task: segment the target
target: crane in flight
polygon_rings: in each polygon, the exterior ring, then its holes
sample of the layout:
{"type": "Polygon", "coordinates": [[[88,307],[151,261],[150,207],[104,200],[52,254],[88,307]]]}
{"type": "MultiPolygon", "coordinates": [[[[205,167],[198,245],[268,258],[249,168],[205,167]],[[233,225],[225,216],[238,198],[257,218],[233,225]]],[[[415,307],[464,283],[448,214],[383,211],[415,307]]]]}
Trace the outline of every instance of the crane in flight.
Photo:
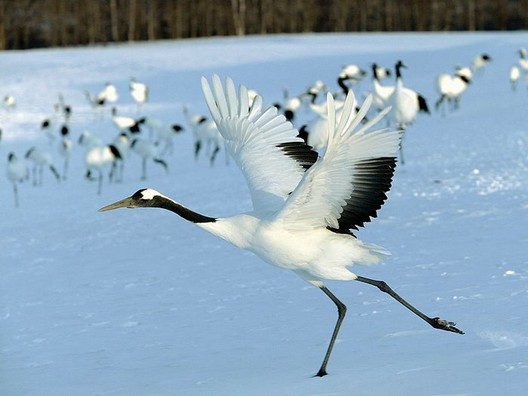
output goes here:
{"type": "Polygon", "coordinates": [[[333,95],[327,94],[329,132],[327,149],[321,157],[298,136],[298,132],[274,106],[264,109],[259,95],[250,107],[247,88],[241,85],[238,90],[232,80],[227,77],[224,88],[219,77],[213,74],[212,85],[202,76],[202,88],[208,108],[226,142],[226,146],[245,176],[252,197],[253,211],[223,218],[210,217],[196,212],[152,189],[140,189],[131,196],[104,207],[100,211],[122,208],[156,207],[168,210],[242,249],[251,251],[268,263],[292,271],[327,295],[338,308],[338,317],[325,356],[316,376],[321,377],[327,375],[327,365],[342,322],[346,313],[346,307],[324,284],[325,280],[357,281],[372,285],[387,293],[434,328],[462,334],[453,322],[425,315],[401,297],[384,282],[357,275],[349,269],[356,264],[370,265],[378,263],[389,253],[381,247],[360,241],[353,232],[375,217],[386,199],[393,178],[402,130],[370,130],[389,110],[382,111],[366,123],[361,123],[373,99],[369,95],[356,115],[354,94],[350,90],[337,120],[333,95]]]}

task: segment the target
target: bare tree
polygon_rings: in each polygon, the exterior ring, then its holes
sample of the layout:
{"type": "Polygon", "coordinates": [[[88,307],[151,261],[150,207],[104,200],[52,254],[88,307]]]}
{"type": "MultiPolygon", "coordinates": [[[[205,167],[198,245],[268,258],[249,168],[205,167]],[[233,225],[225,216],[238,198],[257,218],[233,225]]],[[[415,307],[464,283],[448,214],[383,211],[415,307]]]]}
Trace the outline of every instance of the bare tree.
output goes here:
{"type": "Polygon", "coordinates": [[[112,41],[117,42],[120,40],[119,30],[118,19],[118,13],[117,0],[110,0],[110,11],[111,27],[111,31],[112,35],[111,37],[112,41]]]}
{"type": "Polygon", "coordinates": [[[151,0],[146,2],[147,16],[146,15],[147,23],[147,36],[148,40],[154,40],[159,37],[157,33],[159,26],[157,22],[157,16],[158,4],[157,0],[151,0]]]}
{"type": "Polygon", "coordinates": [[[335,31],[454,30],[528,29],[528,0],[306,0],[188,0],[91,0],[80,2],[65,0],[0,0],[0,49],[25,48],[48,46],[61,46],[125,40],[153,40],[163,38],[181,38],[220,35],[233,35],[335,31]]]}
{"type": "Polygon", "coordinates": [[[5,2],[4,0],[0,0],[0,50],[4,50],[7,48],[7,44],[6,29],[5,23],[6,17],[5,19],[6,14],[5,9],[5,2]]]}
{"type": "Polygon", "coordinates": [[[240,36],[246,34],[246,27],[245,23],[246,15],[246,0],[231,0],[231,6],[234,25],[236,34],[240,36]]]}

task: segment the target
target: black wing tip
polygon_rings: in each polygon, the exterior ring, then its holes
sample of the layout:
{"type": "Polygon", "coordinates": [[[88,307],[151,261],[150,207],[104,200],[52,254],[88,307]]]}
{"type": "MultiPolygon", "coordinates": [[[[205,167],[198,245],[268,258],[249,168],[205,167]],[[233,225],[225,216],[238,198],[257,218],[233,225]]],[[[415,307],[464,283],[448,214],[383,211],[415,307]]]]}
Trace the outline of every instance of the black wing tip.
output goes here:
{"type": "Polygon", "coordinates": [[[355,186],[350,196],[345,202],[341,216],[337,219],[339,227],[337,228],[327,227],[332,231],[338,233],[354,235],[351,230],[357,230],[366,223],[377,217],[377,212],[383,205],[387,198],[387,193],[390,189],[392,185],[392,180],[396,166],[397,157],[381,157],[358,162],[356,169],[359,175],[354,182],[355,186]]]}
{"type": "Polygon", "coordinates": [[[293,141],[281,143],[275,146],[280,149],[289,157],[293,159],[299,163],[305,170],[309,169],[318,159],[318,153],[310,146],[305,143],[304,140],[300,140],[296,141],[293,141]]]}

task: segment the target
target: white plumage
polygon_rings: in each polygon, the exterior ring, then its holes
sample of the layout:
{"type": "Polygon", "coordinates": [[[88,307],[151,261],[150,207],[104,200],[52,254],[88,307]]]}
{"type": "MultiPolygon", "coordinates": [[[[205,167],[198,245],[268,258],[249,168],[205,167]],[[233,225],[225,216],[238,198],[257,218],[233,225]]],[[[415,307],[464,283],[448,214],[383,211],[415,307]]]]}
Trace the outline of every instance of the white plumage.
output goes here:
{"type": "Polygon", "coordinates": [[[519,57],[518,64],[525,76],[528,74],[528,63],[527,52],[525,48],[520,48],[518,52],[519,52],[519,57]]]}
{"type": "Polygon", "coordinates": [[[134,78],[131,78],[129,84],[130,93],[135,102],[141,107],[148,99],[149,90],[146,84],[139,82],[134,78]]]}
{"type": "Polygon", "coordinates": [[[59,154],[64,158],[63,166],[62,179],[66,181],[68,170],[69,162],[71,155],[71,154],[73,147],[73,141],[66,136],[63,136],[61,140],[58,145],[58,150],[59,154]]]}
{"type": "Polygon", "coordinates": [[[509,79],[512,90],[515,91],[517,86],[518,81],[520,77],[520,71],[519,66],[513,64],[510,68],[509,75],[509,79]]]}
{"type": "Polygon", "coordinates": [[[116,88],[112,83],[108,82],[107,82],[102,90],[98,93],[97,98],[106,102],[114,103],[118,100],[119,96],[116,88]]]}
{"type": "Polygon", "coordinates": [[[373,99],[372,106],[378,110],[381,110],[387,107],[387,102],[389,98],[392,94],[394,90],[394,86],[386,86],[381,84],[380,79],[388,75],[387,73],[387,69],[380,67],[375,63],[371,65],[372,70],[373,84],[373,88],[372,93],[373,99]],[[384,71],[382,75],[380,77],[380,70],[384,71]]]}
{"type": "Polygon", "coordinates": [[[124,207],[159,207],[169,210],[194,223],[203,229],[243,249],[251,251],[268,263],[292,271],[311,284],[321,289],[337,306],[339,315],[324,360],[316,376],[326,376],[326,367],[342,321],[346,311],[345,305],[334,296],[322,282],[327,279],[338,280],[355,280],[373,285],[388,293],[434,327],[460,333],[453,323],[426,316],[407,303],[383,282],[361,277],[350,271],[350,267],[356,264],[377,264],[387,253],[383,248],[361,242],[350,232],[371,219],[384,202],[391,183],[402,131],[390,130],[369,131],[384,115],[383,111],[364,125],[360,124],[370,105],[371,97],[367,98],[358,113],[354,116],[354,95],[350,92],[344,104],[341,117],[337,117],[333,97],[328,94],[328,144],[324,155],[320,157],[298,137],[298,131],[273,107],[263,110],[261,97],[257,97],[250,107],[246,87],[240,86],[237,92],[232,79],[226,79],[225,91],[219,77],[214,75],[211,87],[206,79],[202,77],[202,88],[206,102],[230,153],[242,171],[248,184],[253,206],[253,211],[226,218],[212,218],[197,213],[151,189],[139,190],[132,196],[100,209],[104,211],[124,207]]]}
{"type": "Polygon", "coordinates": [[[386,103],[392,107],[390,115],[393,125],[399,128],[406,129],[415,119],[420,109],[418,95],[415,91],[403,86],[403,80],[400,69],[406,66],[400,61],[398,61],[395,66],[396,74],[396,84],[392,93],[386,103]]]}
{"type": "Polygon", "coordinates": [[[146,180],[147,176],[146,166],[148,161],[150,160],[160,165],[168,172],[168,166],[166,162],[158,157],[158,150],[157,145],[150,141],[143,139],[139,138],[135,138],[130,142],[130,146],[131,150],[140,156],[142,160],[142,169],[141,180],[146,180]]]}
{"type": "MultiPolygon", "coordinates": [[[[194,139],[194,158],[197,160],[202,150],[205,149],[209,156],[209,162],[211,166],[214,164],[216,157],[222,146],[224,146],[224,141],[214,121],[202,115],[190,113],[187,107],[183,107],[183,111],[187,122],[190,126],[192,130],[194,139]]],[[[228,162],[228,158],[226,154],[226,162],[228,162]]]]}
{"type": "Polygon", "coordinates": [[[79,145],[88,148],[94,147],[100,145],[102,145],[102,141],[100,137],[89,131],[83,131],[79,136],[79,137],[77,141],[79,145]]]}
{"type": "MultiPolygon", "coordinates": [[[[429,113],[429,111],[425,98],[415,91],[408,88],[403,85],[403,79],[401,73],[401,68],[407,67],[400,61],[398,61],[395,66],[396,76],[396,84],[392,93],[387,100],[387,105],[391,107],[389,115],[392,125],[403,130],[413,123],[418,113],[423,112],[429,113]]],[[[404,162],[403,149],[403,145],[400,143],[400,160],[403,165],[404,162]]]]}
{"type": "Polygon", "coordinates": [[[85,159],[86,173],[85,177],[90,180],[94,180],[92,174],[95,170],[98,174],[97,180],[98,184],[97,194],[100,195],[102,190],[103,175],[103,171],[110,168],[109,175],[109,180],[112,181],[116,170],[117,162],[122,159],[120,152],[114,145],[96,145],[89,148],[85,155],[85,159]]]}
{"type": "Polygon", "coordinates": [[[492,61],[491,55],[484,53],[481,54],[475,55],[472,61],[471,68],[472,72],[478,72],[478,71],[483,69],[486,65],[492,61]]]}
{"type": "Polygon", "coordinates": [[[3,99],[3,105],[6,109],[11,110],[15,108],[16,106],[16,101],[13,95],[5,95],[3,99]]]}
{"type": "MultiPolygon", "coordinates": [[[[320,104],[316,104],[310,103],[310,108],[315,115],[315,117],[306,125],[304,130],[307,134],[306,142],[316,151],[321,152],[325,149],[328,142],[328,117],[327,102],[320,104]]],[[[334,101],[334,103],[336,114],[339,117],[343,108],[344,101],[334,101]]],[[[356,108],[357,104],[356,102],[353,103],[354,109],[356,108]]]]}
{"type": "Polygon", "coordinates": [[[29,175],[27,166],[24,162],[19,160],[13,152],[8,154],[7,175],[8,179],[12,182],[13,186],[14,195],[15,207],[19,207],[18,189],[17,184],[27,179],[29,175]]]}
{"type": "Polygon", "coordinates": [[[437,79],[437,89],[440,95],[434,106],[438,109],[444,101],[446,101],[451,104],[453,110],[458,109],[461,96],[468,87],[471,82],[472,74],[471,70],[468,68],[463,68],[459,67],[453,75],[445,73],[440,74],[437,79]]]}
{"type": "Polygon", "coordinates": [[[136,119],[132,117],[120,115],[117,113],[117,109],[114,107],[112,107],[112,121],[115,127],[121,132],[134,133],[139,133],[141,130],[139,126],[145,122],[145,118],[136,119]]]}
{"type": "Polygon", "coordinates": [[[33,163],[33,185],[42,185],[43,177],[43,170],[47,167],[56,179],[58,181],[60,181],[60,177],[59,173],[54,166],[52,162],[52,157],[50,153],[41,149],[36,147],[32,147],[26,152],[25,157],[28,160],[33,163]]]}
{"type": "Polygon", "coordinates": [[[176,123],[168,124],[160,120],[150,117],[146,117],[144,124],[148,128],[150,133],[150,137],[156,144],[160,146],[160,156],[167,154],[172,154],[174,151],[174,137],[184,131],[184,128],[180,125],[176,123]]]}

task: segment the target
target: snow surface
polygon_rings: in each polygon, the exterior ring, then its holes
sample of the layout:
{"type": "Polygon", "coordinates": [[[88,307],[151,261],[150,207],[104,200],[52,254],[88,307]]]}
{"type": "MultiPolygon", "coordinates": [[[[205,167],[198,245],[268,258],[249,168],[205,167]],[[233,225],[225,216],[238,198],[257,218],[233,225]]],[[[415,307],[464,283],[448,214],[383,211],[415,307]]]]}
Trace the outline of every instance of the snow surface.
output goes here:
{"type": "MultiPolygon", "coordinates": [[[[0,95],[14,95],[18,107],[1,111],[0,157],[14,151],[20,158],[32,144],[51,151],[57,168],[63,168],[55,146],[38,130],[41,119],[52,113],[59,91],[73,108],[71,132],[74,139],[87,129],[109,143],[116,133],[106,112],[102,119],[86,102],[83,91],[98,92],[108,80],[116,85],[120,98],[117,105],[121,114],[146,114],[167,123],[184,123],[183,105],[205,115],[199,77],[219,73],[260,92],[268,103],[280,100],[284,88],[294,95],[320,79],[336,90],[335,78],[343,64],[355,63],[367,69],[371,61],[390,67],[399,58],[405,62],[404,83],[422,93],[432,106],[437,97],[434,84],[438,73],[452,72],[455,65],[469,65],[473,56],[486,51],[493,59],[464,94],[459,111],[420,117],[408,130],[404,141],[406,164],[397,168],[392,190],[378,218],[357,233],[360,239],[386,247],[393,254],[382,266],[353,268],[359,275],[387,281],[401,295],[429,315],[455,321],[465,336],[435,330],[375,288],[355,282],[328,282],[328,286],[349,308],[325,378],[313,378],[322,360],[336,317],[335,307],[322,293],[292,274],[274,268],[162,210],[122,210],[98,214],[97,208],[150,186],[207,215],[224,216],[250,209],[250,202],[243,179],[233,163],[226,165],[222,152],[214,168],[203,157],[194,162],[190,128],[175,140],[176,152],[167,158],[170,175],[155,164],[149,164],[149,180],[140,181],[140,160],[131,152],[122,184],[105,184],[99,197],[96,184],[84,180],[83,147],[74,146],[68,179],[58,184],[48,172],[39,188],[27,182],[20,186],[20,207],[15,209],[12,188],[4,172],[0,173],[0,395],[521,395],[528,387],[528,156],[527,91],[523,82],[514,93],[508,82],[508,69],[517,59],[516,51],[528,43],[528,33],[334,34],[207,39],[96,47],[2,52],[0,95]],[[126,88],[131,76],[149,85],[152,99],[138,112],[126,88]]],[[[357,87],[358,96],[372,86],[368,78],[357,87]]]]}

